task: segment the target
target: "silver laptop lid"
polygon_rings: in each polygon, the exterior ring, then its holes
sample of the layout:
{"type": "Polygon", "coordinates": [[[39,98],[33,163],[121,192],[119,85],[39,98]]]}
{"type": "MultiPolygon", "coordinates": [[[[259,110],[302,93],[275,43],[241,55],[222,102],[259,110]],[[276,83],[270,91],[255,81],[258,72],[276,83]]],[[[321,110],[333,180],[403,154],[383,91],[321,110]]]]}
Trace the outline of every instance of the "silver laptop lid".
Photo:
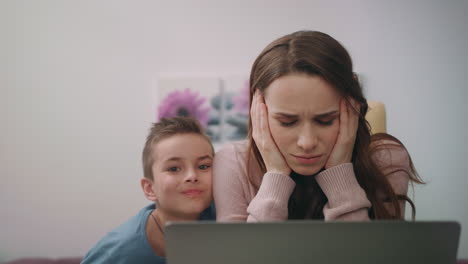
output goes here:
{"type": "Polygon", "coordinates": [[[385,264],[389,263],[408,264],[456,263],[457,252],[460,233],[460,225],[455,222],[408,222],[396,221],[350,222],[296,221],[269,223],[226,223],[202,222],[171,223],[165,229],[166,243],[166,252],[168,264],[228,264],[251,263],[259,264],[310,263],[317,263],[340,264],[346,263],[375,264],[385,264]]]}

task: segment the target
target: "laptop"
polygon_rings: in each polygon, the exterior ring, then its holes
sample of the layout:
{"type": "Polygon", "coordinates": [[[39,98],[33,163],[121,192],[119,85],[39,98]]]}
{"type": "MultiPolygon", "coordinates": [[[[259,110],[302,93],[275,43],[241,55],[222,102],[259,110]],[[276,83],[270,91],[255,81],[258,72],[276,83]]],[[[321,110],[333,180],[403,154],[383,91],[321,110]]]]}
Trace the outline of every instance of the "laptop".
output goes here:
{"type": "Polygon", "coordinates": [[[456,263],[457,253],[461,227],[458,222],[414,222],[392,221],[353,222],[293,221],[266,223],[221,223],[205,222],[189,222],[169,223],[165,230],[166,244],[166,253],[168,264],[230,264],[251,263],[255,264],[316,263],[340,264],[349,263],[372,264],[420,264],[449,264],[456,263]]]}

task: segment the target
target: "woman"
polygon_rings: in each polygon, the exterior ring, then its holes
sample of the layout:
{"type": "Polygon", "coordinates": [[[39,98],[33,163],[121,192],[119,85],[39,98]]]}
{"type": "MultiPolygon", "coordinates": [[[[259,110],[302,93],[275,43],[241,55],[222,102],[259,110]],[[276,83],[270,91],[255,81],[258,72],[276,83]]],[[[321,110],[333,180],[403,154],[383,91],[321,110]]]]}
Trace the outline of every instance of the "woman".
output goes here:
{"type": "Polygon", "coordinates": [[[282,37],[269,44],[255,60],[250,75],[250,104],[249,135],[247,141],[232,143],[223,147],[217,154],[214,163],[214,195],[218,221],[278,221],[290,219],[316,219],[365,221],[371,219],[404,219],[406,200],[412,206],[414,218],[415,207],[407,196],[408,182],[422,183],[413,166],[408,153],[400,141],[387,134],[370,135],[368,124],[364,117],[368,109],[368,105],[356,76],[353,71],[351,58],[343,46],[329,35],[320,32],[300,31],[282,37]]]}

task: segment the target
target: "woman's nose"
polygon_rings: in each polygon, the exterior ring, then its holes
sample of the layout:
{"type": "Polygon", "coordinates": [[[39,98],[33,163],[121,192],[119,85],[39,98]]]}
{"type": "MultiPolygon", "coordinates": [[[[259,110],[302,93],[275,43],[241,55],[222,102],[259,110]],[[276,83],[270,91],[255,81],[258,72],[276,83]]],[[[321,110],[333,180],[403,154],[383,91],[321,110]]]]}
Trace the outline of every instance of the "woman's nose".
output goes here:
{"type": "Polygon", "coordinates": [[[299,133],[297,143],[300,148],[305,152],[309,152],[313,150],[317,145],[318,141],[318,137],[310,126],[305,126],[299,133]]]}

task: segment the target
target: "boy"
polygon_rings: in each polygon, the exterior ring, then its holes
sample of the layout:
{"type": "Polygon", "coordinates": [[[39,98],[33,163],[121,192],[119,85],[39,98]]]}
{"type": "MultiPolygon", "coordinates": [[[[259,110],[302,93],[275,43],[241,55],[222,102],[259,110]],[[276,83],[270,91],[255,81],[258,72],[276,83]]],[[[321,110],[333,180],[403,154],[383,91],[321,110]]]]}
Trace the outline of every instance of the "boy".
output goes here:
{"type": "Polygon", "coordinates": [[[212,163],[214,151],[210,141],[203,133],[199,124],[194,119],[179,117],[163,119],[152,127],[146,141],[142,156],[144,176],[141,180],[141,186],[146,198],[154,203],[142,209],[138,214],[122,225],[106,235],[94,248],[89,251],[83,260],[81,264],[94,263],[131,264],[136,263],[142,264],[149,263],[154,264],[165,263],[164,227],[167,221],[214,220],[215,215],[210,205],[212,201],[212,163]]]}

